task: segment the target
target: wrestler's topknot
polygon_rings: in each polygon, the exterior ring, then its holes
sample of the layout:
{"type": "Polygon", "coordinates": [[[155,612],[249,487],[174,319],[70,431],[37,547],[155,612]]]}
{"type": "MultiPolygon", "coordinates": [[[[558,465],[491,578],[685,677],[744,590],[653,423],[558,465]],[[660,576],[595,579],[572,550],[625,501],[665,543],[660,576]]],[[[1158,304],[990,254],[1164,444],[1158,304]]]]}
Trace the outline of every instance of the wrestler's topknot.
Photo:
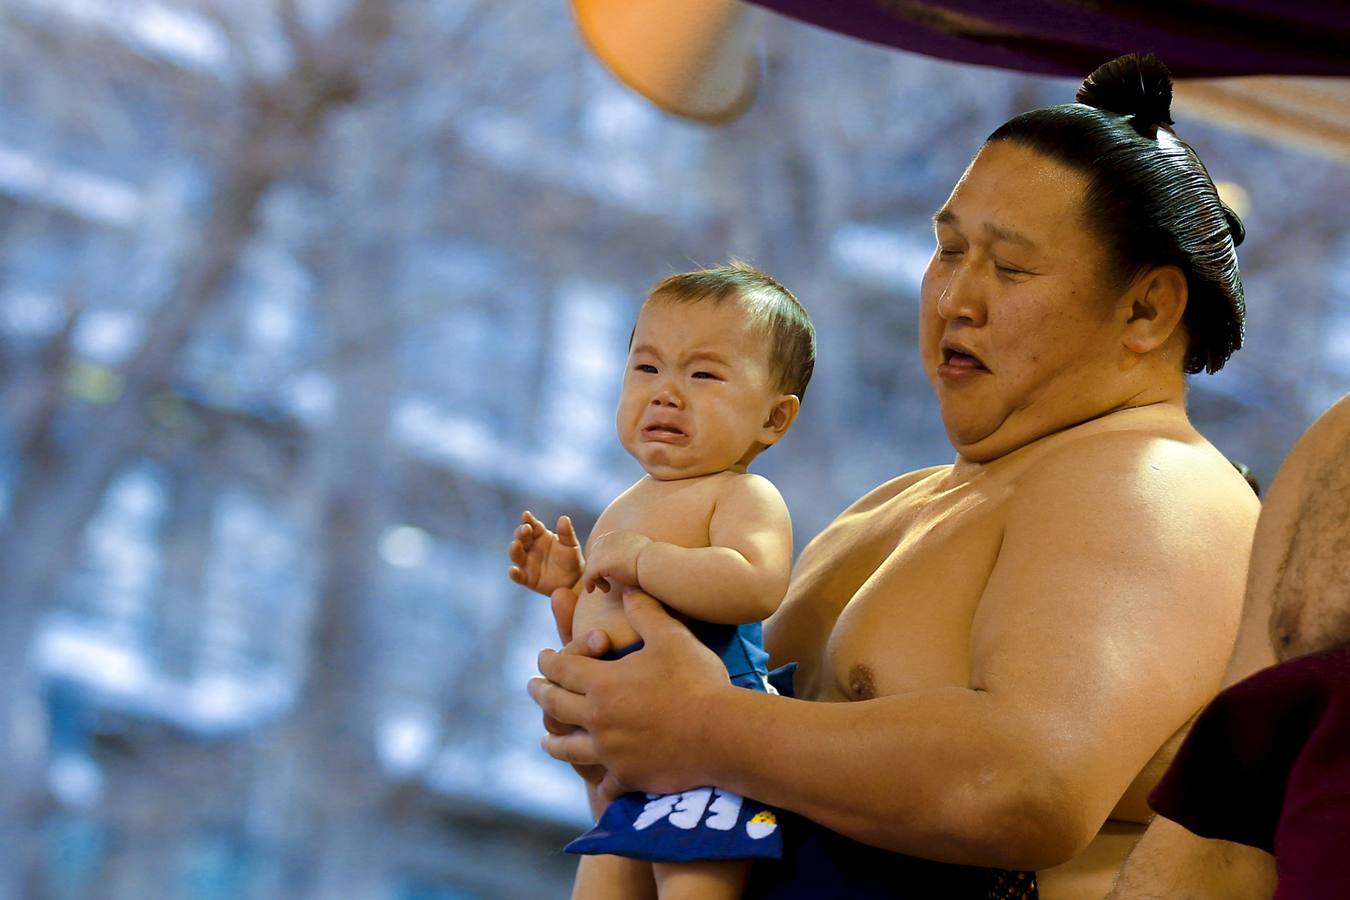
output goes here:
{"type": "Polygon", "coordinates": [[[1217,372],[1242,344],[1244,335],[1245,297],[1235,249],[1246,234],[1240,219],[1219,197],[1212,178],[1194,151],[1174,134],[1170,109],[1172,86],[1167,69],[1155,56],[1128,55],[1108,62],[1089,75],[1077,93],[1078,102],[1029,111],[1013,118],[992,133],[988,142],[1007,141],[1033,149],[1085,175],[1088,185],[1082,201],[1083,218],[1107,258],[1112,278],[1121,286],[1150,267],[1176,265],[1186,276],[1188,295],[1183,320],[1189,338],[1182,369],[1188,373],[1217,372]]]}

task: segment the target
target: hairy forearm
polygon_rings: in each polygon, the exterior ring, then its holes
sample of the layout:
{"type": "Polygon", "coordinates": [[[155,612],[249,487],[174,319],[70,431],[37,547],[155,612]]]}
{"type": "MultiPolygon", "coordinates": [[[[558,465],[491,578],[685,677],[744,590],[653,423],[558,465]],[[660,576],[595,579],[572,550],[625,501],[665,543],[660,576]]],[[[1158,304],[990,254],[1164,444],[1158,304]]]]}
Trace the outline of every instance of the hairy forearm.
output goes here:
{"type": "Polygon", "coordinates": [[[653,542],[643,548],[638,558],[637,573],[641,589],[661,600],[665,605],[689,617],[713,623],[735,624],[762,621],[776,610],[785,592],[789,573],[754,564],[738,551],[725,547],[687,548],[663,542],[653,542]]]}
{"type": "Polygon", "coordinates": [[[859,841],[899,852],[947,862],[1014,868],[1044,868],[1067,860],[1089,842],[1105,814],[1083,809],[1045,761],[1028,753],[1039,741],[988,693],[952,687],[919,691],[854,703],[813,703],[731,689],[720,692],[710,704],[696,751],[706,781],[797,812],[859,841]]]}
{"type": "Polygon", "coordinates": [[[1276,883],[1274,857],[1258,849],[1228,842],[1199,837],[1166,818],[1156,817],[1127,860],[1108,900],[1215,900],[1268,900],[1273,895],[1276,883]]]}

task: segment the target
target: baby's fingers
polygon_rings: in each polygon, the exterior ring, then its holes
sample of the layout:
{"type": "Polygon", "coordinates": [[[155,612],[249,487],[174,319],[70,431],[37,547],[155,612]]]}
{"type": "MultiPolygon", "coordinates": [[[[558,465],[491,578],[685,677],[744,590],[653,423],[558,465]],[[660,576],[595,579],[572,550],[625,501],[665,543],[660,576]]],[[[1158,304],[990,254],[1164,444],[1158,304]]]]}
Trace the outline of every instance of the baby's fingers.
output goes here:
{"type": "Polygon", "coordinates": [[[570,517],[564,515],[559,518],[557,525],[557,534],[561,543],[570,547],[578,547],[579,543],[570,517]]]}
{"type": "Polygon", "coordinates": [[[549,533],[549,530],[543,522],[527,510],[522,517],[524,523],[530,530],[533,537],[538,539],[549,533]]]}

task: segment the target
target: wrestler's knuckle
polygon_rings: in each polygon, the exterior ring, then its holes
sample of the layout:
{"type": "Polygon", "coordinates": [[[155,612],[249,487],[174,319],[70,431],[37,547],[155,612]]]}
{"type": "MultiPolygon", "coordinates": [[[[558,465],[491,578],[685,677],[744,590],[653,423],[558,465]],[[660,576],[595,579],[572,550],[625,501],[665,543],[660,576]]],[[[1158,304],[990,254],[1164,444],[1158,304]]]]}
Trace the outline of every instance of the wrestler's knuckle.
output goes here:
{"type": "Polygon", "coordinates": [[[583,728],[593,733],[603,732],[611,724],[611,718],[603,706],[596,704],[588,704],[584,709],[580,717],[583,721],[576,723],[583,728]]]}

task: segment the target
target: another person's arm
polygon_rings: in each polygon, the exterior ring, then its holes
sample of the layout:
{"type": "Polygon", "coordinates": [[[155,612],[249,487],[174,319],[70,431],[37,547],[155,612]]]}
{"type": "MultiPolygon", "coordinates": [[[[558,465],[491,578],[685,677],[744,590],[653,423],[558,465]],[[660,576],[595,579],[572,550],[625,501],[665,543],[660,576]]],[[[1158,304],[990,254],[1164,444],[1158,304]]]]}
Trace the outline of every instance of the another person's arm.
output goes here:
{"type": "Polygon", "coordinates": [[[768,480],[751,474],[731,479],[719,495],[709,523],[709,547],[689,548],[652,540],[634,531],[613,531],[593,538],[582,584],[587,589],[597,584],[607,589],[611,578],[623,585],[637,587],[661,599],[664,604],[689,617],[713,623],[734,624],[762,621],[776,610],[786,591],[792,560],[792,531],[787,507],[777,489],[768,480]]]}
{"type": "Polygon", "coordinates": [[[1153,821],[1132,852],[1107,900],[1271,900],[1277,883],[1274,858],[1264,851],[1236,843],[1199,837],[1172,821],[1158,815],[1153,821]]]}
{"type": "Polygon", "coordinates": [[[620,781],[640,789],[672,791],[710,782],[800,813],[865,843],[936,860],[1013,868],[1043,868],[1065,861],[1086,846],[1146,760],[1215,690],[1237,626],[1235,568],[1240,573],[1246,542],[1228,507],[1206,492],[1213,490],[1187,448],[1165,452],[1147,472],[1145,460],[1112,449],[1108,441],[1105,452],[1080,454],[1074,468],[1048,466],[1045,478],[1025,480],[1010,512],[1000,555],[986,587],[971,631],[971,678],[968,685],[924,689],[853,703],[811,703],[729,689],[715,658],[642,595],[625,598],[630,621],[647,642],[647,650],[610,665],[544,652],[540,668],[552,682],[534,681],[530,691],[547,711],[588,731],[545,740],[553,755],[576,762],[604,761],[620,781]]]}

